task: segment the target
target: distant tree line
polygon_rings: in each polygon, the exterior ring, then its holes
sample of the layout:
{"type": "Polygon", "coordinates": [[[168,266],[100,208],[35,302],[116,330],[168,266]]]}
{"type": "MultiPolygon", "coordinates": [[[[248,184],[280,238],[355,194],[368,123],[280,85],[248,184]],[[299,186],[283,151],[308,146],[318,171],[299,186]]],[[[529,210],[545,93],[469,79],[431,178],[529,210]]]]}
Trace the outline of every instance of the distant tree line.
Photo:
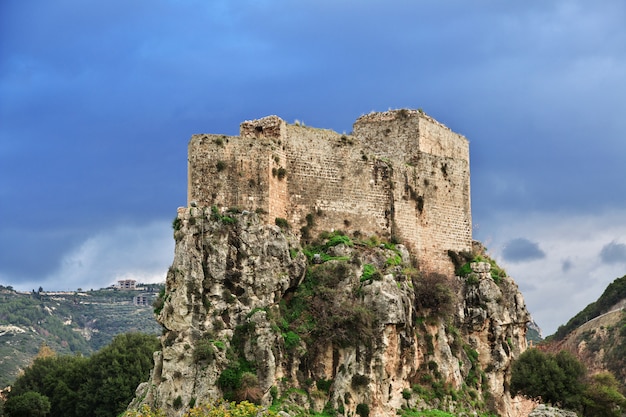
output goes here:
{"type": "Polygon", "coordinates": [[[8,417],[46,416],[55,417],[115,417],[124,411],[132,399],[138,385],[147,380],[153,365],[153,353],[160,348],[157,336],[137,333],[125,333],[114,338],[112,342],[88,358],[78,355],[41,355],[15,382],[4,405],[4,414],[8,417]]]}

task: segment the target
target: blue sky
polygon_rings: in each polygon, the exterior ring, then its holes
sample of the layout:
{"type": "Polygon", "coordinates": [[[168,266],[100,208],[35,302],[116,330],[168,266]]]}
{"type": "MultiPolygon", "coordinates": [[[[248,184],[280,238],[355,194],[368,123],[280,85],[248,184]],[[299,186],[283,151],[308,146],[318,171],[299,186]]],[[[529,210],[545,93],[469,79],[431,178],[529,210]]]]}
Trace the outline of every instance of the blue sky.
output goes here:
{"type": "Polygon", "coordinates": [[[160,282],[173,258],[171,223],[177,207],[186,205],[186,148],[192,133],[238,134],[239,122],[275,114],[292,123],[296,118],[312,126],[349,132],[357,116],[393,108],[419,108],[470,140],[474,234],[516,280],[534,317],[547,334],[599,296],[608,283],[626,273],[626,5],[620,0],[585,1],[569,0],[515,2],[443,0],[421,1],[289,1],[283,0],[199,1],[145,0],[94,2],[71,0],[4,0],[0,5],[0,283],[24,290],[99,288],[126,277],[160,282]]]}

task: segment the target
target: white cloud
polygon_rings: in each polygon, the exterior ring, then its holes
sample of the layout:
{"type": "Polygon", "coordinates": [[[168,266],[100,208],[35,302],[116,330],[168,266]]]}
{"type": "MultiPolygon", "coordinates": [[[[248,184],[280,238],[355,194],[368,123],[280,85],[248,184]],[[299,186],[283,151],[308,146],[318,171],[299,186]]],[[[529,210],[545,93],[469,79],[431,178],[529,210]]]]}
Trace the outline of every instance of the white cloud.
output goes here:
{"type": "Polygon", "coordinates": [[[46,290],[54,290],[99,289],[115,283],[119,279],[133,279],[144,283],[163,282],[168,268],[172,261],[174,253],[174,241],[172,237],[171,226],[168,222],[156,222],[145,225],[121,225],[99,233],[91,237],[65,255],[59,268],[41,280],[14,285],[15,289],[28,290],[41,286],[46,290]]]}
{"type": "Polygon", "coordinates": [[[530,214],[524,217],[517,213],[504,214],[488,221],[490,236],[484,240],[490,253],[507,271],[517,282],[524,296],[529,310],[546,335],[554,333],[559,325],[565,324],[568,320],[590,303],[596,300],[613,280],[626,274],[626,266],[622,263],[607,263],[601,257],[601,253],[606,253],[608,249],[622,249],[621,244],[616,243],[620,237],[626,236],[626,211],[614,211],[590,215],[570,215],[561,213],[549,214],[530,214]],[[534,258],[524,262],[506,262],[504,255],[507,243],[521,234],[536,243],[546,255],[542,259],[534,258]]]}

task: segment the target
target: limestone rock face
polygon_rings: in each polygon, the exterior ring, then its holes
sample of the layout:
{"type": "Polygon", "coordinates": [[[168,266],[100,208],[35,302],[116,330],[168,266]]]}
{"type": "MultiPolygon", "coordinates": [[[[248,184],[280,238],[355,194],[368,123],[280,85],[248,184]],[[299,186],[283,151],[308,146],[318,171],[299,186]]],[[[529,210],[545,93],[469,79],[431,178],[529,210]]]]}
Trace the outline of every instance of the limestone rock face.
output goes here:
{"type": "Polygon", "coordinates": [[[133,408],[144,402],[164,409],[168,416],[180,415],[184,409],[214,398],[246,399],[268,405],[277,401],[288,415],[296,415],[294,409],[310,410],[334,409],[337,415],[357,415],[367,408],[371,417],[394,415],[402,407],[435,407],[470,416],[470,404],[480,403],[505,416],[516,415],[507,389],[512,360],[526,348],[525,334],[528,315],[521,295],[511,277],[491,277],[489,263],[472,264],[472,272],[465,278],[422,273],[411,265],[411,257],[404,245],[380,244],[336,234],[303,249],[293,233],[262,221],[256,213],[220,213],[205,207],[179,208],[174,234],[176,242],[174,261],[169,271],[158,319],[164,329],[161,351],[155,354],[155,367],[149,382],[139,387],[133,408]]]}
{"type": "Polygon", "coordinates": [[[508,276],[494,278],[491,273],[491,266],[488,262],[471,263],[472,271],[464,281],[463,292],[463,310],[459,312],[459,316],[466,329],[470,345],[478,352],[478,359],[487,377],[487,383],[497,409],[504,414],[513,408],[508,391],[508,385],[512,360],[521,354],[526,348],[526,324],[530,319],[523,297],[514,281],[508,276]]]}
{"type": "Polygon", "coordinates": [[[542,404],[538,406],[530,413],[528,417],[575,417],[578,415],[572,411],[563,410],[558,408],[547,406],[542,404]]]}

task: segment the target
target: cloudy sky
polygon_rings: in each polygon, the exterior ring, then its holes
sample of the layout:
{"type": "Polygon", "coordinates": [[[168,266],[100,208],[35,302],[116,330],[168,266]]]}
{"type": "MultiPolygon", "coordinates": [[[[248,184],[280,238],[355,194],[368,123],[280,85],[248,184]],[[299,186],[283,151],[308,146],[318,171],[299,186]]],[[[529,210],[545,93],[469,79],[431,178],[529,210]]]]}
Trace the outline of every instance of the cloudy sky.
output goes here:
{"type": "Polygon", "coordinates": [[[184,0],[112,0],[100,3],[71,0],[5,0],[0,3],[0,283],[21,290],[99,288],[123,278],[135,278],[145,282],[162,280],[173,257],[171,222],[178,206],[186,205],[186,145],[192,133],[238,134],[239,122],[275,113],[287,121],[302,120],[308,125],[350,132],[355,119],[365,113],[396,108],[419,108],[470,139],[474,234],[518,282],[533,316],[547,335],[598,296],[610,282],[626,273],[626,3],[621,0],[582,1],[576,0],[533,1],[389,0],[352,2],[339,0],[184,0]]]}

